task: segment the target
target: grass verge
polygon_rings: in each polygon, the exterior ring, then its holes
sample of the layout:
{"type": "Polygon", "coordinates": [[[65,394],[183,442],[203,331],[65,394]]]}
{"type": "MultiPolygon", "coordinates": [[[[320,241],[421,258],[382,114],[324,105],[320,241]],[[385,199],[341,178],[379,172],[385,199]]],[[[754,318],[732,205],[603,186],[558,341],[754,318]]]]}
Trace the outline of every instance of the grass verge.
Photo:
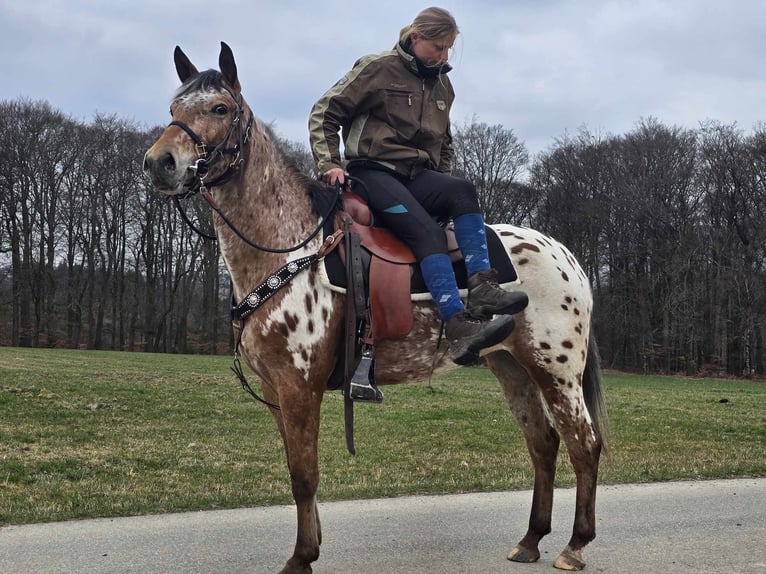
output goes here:
{"type": "MultiPolygon", "coordinates": [[[[286,503],[292,502],[282,447],[270,413],[243,393],[229,371],[230,358],[14,348],[0,348],[0,525],[286,503]]],[[[321,500],[531,488],[532,469],[522,436],[490,371],[465,367],[431,383],[386,388],[385,404],[356,406],[356,458],[345,452],[341,395],[329,392],[325,398],[320,440],[321,500]]],[[[641,376],[607,373],[604,379],[612,433],[612,457],[601,464],[601,483],[766,476],[766,383],[641,376]]],[[[575,480],[563,448],[559,460],[557,485],[570,486],[575,480]]]]}

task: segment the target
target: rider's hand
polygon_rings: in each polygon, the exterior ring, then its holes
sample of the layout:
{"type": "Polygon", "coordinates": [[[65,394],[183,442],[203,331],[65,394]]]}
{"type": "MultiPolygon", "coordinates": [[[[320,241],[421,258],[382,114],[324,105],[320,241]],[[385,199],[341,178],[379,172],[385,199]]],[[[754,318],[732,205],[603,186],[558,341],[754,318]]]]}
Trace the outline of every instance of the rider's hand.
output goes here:
{"type": "Polygon", "coordinates": [[[337,181],[337,183],[342,186],[344,185],[346,176],[347,174],[345,170],[341,168],[333,168],[328,170],[322,174],[322,180],[327,183],[331,185],[335,185],[337,181]]]}

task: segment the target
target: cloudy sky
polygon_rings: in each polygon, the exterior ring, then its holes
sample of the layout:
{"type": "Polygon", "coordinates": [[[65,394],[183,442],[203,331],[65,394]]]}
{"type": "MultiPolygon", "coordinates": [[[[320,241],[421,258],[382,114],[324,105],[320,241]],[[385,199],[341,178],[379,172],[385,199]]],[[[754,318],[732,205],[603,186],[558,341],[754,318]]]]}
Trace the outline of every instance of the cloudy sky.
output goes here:
{"type": "MultiPolygon", "coordinates": [[[[653,117],[665,124],[692,128],[709,119],[738,124],[746,133],[766,118],[766,3],[762,0],[602,0],[442,0],[438,5],[451,10],[462,30],[451,59],[457,98],[451,117],[459,125],[475,116],[479,121],[512,129],[532,153],[547,149],[558,138],[585,128],[595,134],[620,134],[630,131],[643,118],[653,117]]],[[[168,123],[168,101],[178,82],[171,58],[174,47],[179,44],[199,69],[216,67],[220,40],[227,42],[234,51],[246,100],[262,120],[273,123],[279,134],[295,142],[307,142],[307,115],[315,100],[351,67],[359,56],[392,48],[400,29],[427,5],[405,0],[366,1],[362,0],[183,0],[0,0],[0,100],[23,98],[47,101],[57,110],[88,122],[95,113],[114,114],[147,127],[168,123]]]]}

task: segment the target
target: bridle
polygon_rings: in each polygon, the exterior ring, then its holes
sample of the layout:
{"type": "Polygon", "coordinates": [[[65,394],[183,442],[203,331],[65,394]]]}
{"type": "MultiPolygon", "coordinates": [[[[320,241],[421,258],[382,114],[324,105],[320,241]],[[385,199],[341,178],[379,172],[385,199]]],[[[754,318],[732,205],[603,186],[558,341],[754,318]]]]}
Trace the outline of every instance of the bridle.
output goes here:
{"type": "Polygon", "coordinates": [[[231,180],[239,170],[244,160],[241,156],[244,145],[248,142],[254,123],[254,117],[251,111],[246,127],[242,130],[242,118],[244,111],[241,96],[224,87],[223,89],[233,98],[237,106],[233,114],[232,121],[222,140],[216,145],[209,145],[184,122],[173,120],[168,126],[178,126],[194,141],[197,159],[189,169],[196,175],[194,181],[188,186],[185,194],[173,196],[175,205],[185,222],[199,235],[206,239],[217,240],[217,238],[203,232],[192,223],[181,206],[180,199],[186,199],[199,193],[232,231],[246,244],[258,250],[271,253],[289,253],[302,248],[315,238],[336,207],[336,202],[331,202],[327,210],[314,230],[306,239],[295,245],[288,248],[273,248],[262,246],[245,237],[221,210],[208,190],[231,180]],[[207,182],[211,167],[227,155],[234,156],[220,175],[207,182]],[[229,141],[236,130],[237,144],[229,148],[229,141]]]}
{"type": "Polygon", "coordinates": [[[228,181],[237,173],[244,160],[241,156],[244,145],[248,142],[255,118],[251,112],[246,126],[242,130],[242,118],[244,111],[241,96],[224,87],[223,89],[232,97],[236,104],[231,123],[226,133],[221,141],[215,145],[206,144],[186,123],[176,120],[170,122],[167,127],[176,126],[182,129],[194,142],[197,159],[189,169],[194,173],[195,179],[181,198],[185,199],[199,192],[204,192],[207,188],[219,186],[228,181]],[[211,167],[226,156],[234,156],[223,172],[217,177],[207,182],[211,167]],[[229,147],[230,140],[235,131],[237,132],[237,142],[234,146],[229,147]]]}

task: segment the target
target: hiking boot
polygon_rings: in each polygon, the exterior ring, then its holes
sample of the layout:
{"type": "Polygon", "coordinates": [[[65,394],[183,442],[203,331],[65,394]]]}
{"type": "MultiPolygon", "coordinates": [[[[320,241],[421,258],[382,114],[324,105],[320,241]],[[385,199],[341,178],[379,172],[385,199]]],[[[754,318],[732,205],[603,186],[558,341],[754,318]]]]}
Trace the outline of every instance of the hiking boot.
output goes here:
{"type": "Polygon", "coordinates": [[[450,355],[453,361],[460,365],[466,365],[477,361],[481,350],[495,345],[501,342],[510,335],[516,323],[511,315],[501,315],[490,320],[483,320],[475,317],[467,311],[461,311],[448,320],[445,330],[445,336],[450,345],[450,355]]]}
{"type": "Polygon", "coordinates": [[[473,274],[468,280],[468,299],[467,308],[472,315],[481,318],[488,318],[494,315],[512,315],[525,309],[528,304],[528,297],[526,293],[521,291],[507,291],[498,285],[497,270],[491,269],[473,274]]]}

